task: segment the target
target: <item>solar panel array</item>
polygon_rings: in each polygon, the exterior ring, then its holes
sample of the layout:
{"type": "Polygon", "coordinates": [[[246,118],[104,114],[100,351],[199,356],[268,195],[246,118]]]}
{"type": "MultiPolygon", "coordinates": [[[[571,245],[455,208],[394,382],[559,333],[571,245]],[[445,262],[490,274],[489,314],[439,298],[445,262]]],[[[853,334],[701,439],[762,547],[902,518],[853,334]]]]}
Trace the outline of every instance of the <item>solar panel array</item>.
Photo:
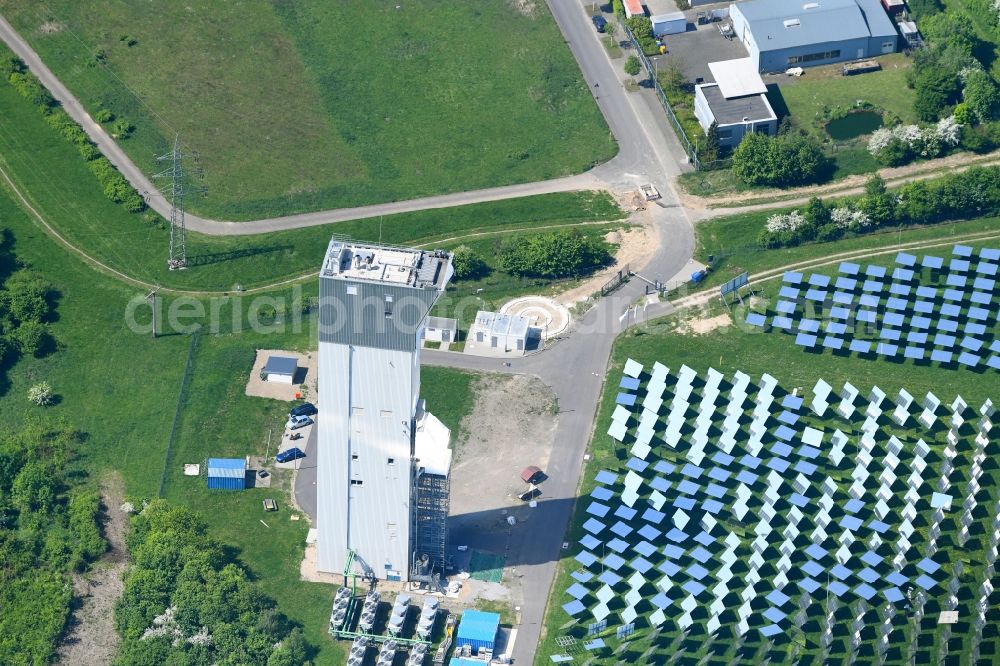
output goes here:
{"type": "Polygon", "coordinates": [[[754,312],[747,314],[746,322],[754,326],[780,330],[795,336],[795,344],[808,349],[827,349],[838,352],[968,367],[1000,370],[1000,342],[994,334],[999,308],[997,283],[1000,249],[984,248],[977,251],[968,246],[955,245],[950,259],[928,255],[921,258],[905,252],[898,253],[893,268],[876,265],[861,266],[851,262],[842,262],[835,277],[814,273],[807,276],[797,272],[786,272],[771,316],[754,312]]]}
{"type": "MultiPolygon", "coordinates": [[[[774,377],[765,374],[755,386],[748,375],[738,372],[729,380],[712,368],[702,377],[685,365],[675,375],[658,362],[648,371],[631,358],[625,367],[608,434],[631,452],[622,470],[600,470],[593,491],[582,502],[587,515],[564,610],[580,624],[628,625],[637,621],[659,627],[671,616],[683,631],[699,623],[711,635],[727,624],[739,636],[755,630],[768,637],[787,630],[791,618],[820,594],[874,606],[904,603],[907,587],[934,594],[942,592],[944,556],[936,547],[940,524],[951,501],[953,461],[959,449],[973,451],[978,470],[990,452],[993,406],[988,400],[976,416],[960,397],[947,406],[930,393],[918,401],[904,390],[891,397],[876,386],[861,400],[859,390],[847,383],[838,391],[820,379],[808,400],[783,391],[774,377]],[[926,537],[914,527],[921,521],[930,524],[926,537]],[[942,447],[934,430],[941,430],[946,442],[942,447]]],[[[975,509],[979,476],[973,469],[963,506],[975,509]]]]}

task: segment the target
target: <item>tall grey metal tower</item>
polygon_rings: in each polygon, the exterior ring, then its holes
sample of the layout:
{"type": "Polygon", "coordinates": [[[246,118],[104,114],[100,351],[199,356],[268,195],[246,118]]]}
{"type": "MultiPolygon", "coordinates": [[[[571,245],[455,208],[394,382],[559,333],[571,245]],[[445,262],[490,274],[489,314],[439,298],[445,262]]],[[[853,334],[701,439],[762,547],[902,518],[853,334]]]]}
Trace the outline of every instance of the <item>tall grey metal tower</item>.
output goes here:
{"type": "Polygon", "coordinates": [[[186,230],[184,202],[188,188],[187,183],[187,175],[183,166],[183,160],[186,155],[181,149],[179,134],[176,134],[172,152],[156,157],[157,161],[169,161],[170,166],[162,172],[155,174],[154,178],[170,179],[168,185],[164,188],[163,193],[169,195],[171,201],[169,254],[166,266],[171,270],[187,269],[186,244],[186,230]]]}
{"type": "Polygon", "coordinates": [[[369,563],[378,578],[390,580],[429,580],[430,569],[440,571],[444,565],[451,457],[449,429],[425,409],[420,397],[420,339],[428,314],[452,275],[451,256],[444,252],[433,252],[334,238],[329,244],[319,276],[320,309],[319,314],[317,480],[318,571],[342,572],[350,550],[369,563]]]}

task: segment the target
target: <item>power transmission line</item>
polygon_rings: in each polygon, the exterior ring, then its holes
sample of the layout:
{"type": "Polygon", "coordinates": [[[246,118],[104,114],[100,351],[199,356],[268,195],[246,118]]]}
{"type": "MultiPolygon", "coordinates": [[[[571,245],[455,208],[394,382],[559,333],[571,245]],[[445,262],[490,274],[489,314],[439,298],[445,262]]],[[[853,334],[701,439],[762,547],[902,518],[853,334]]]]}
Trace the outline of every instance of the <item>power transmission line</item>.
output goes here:
{"type": "Polygon", "coordinates": [[[162,172],[155,174],[154,178],[169,179],[169,183],[163,190],[164,196],[169,196],[171,203],[169,252],[167,265],[170,270],[179,270],[187,268],[186,246],[186,229],[184,203],[186,193],[204,193],[204,188],[189,188],[187,182],[188,174],[184,171],[183,161],[186,156],[192,156],[181,150],[179,134],[175,134],[173,150],[166,154],[156,157],[156,161],[168,161],[171,165],[162,172]]]}

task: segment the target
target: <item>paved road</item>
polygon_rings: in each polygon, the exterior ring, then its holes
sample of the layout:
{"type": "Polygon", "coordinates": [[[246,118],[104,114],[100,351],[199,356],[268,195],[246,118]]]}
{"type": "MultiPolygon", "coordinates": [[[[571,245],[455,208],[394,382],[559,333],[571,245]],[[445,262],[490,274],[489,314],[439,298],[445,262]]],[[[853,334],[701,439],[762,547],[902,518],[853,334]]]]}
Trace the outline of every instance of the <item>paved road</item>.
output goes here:
{"type": "MultiPolygon", "coordinates": [[[[650,93],[627,94],[579,0],[548,0],[549,7],[620,147],[618,156],[588,173],[560,179],[355,208],[236,223],[187,216],[189,229],[209,234],[249,234],[316,225],[392,213],[452,206],[550,192],[605,188],[631,189],[644,182],[654,182],[664,195],[659,207],[652,208],[659,248],[653,259],[638,272],[664,282],[680,272],[694,253],[694,236],[691,224],[672,189],[671,178],[678,173],[684,156],[650,93]]],[[[524,564],[519,567],[525,598],[513,656],[520,665],[533,662],[563,537],[575,497],[613,342],[624,326],[618,316],[644,292],[644,283],[635,279],[601,302],[575,324],[571,335],[541,353],[512,361],[510,367],[501,367],[496,360],[430,351],[424,353],[425,364],[533,374],[549,385],[559,400],[560,413],[544,496],[527,528],[513,531],[510,545],[524,564]]],[[[138,191],[151,193],[150,204],[155,211],[169,216],[169,207],[150,182],[6,21],[0,18],[0,37],[20,57],[138,191]]],[[[299,471],[295,491],[296,501],[308,513],[315,513],[315,442],[311,433],[306,450],[313,460],[299,471]]]]}
{"type": "MultiPolygon", "coordinates": [[[[424,364],[468,369],[532,374],[537,376],[552,389],[558,399],[560,413],[553,448],[546,471],[549,477],[544,486],[544,497],[528,522],[511,531],[510,551],[517,552],[524,600],[513,656],[517,664],[532,664],[540,634],[546,606],[561,548],[564,533],[572,513],[572,502],[575,498],[613,343],[625,325],[618,320],[623,311],[644,294],[645,284],[636,278],[602,301],[575,324],[571,335],[546,350],[528,357],[512,360],[509,368],[499,366],[496,359],[471,357],[443,352],[424,351],[422,358],[424,364]]],[[[643,270],[661,270],[666,280],[684,268],[694,248],[689,223],[677,211],[665,210],[658,214],[661,237],[671,241],[661,245],[656,257],[643,270]]]]}
{"type": "MultiPolygon", "coordinates": [[[[594,88],[595,96],[620,146],[620,152],[614,159],[590,172],[563,178],[358,207],[322,211],[243,222],[218,221],[187,214],[186,223],[190,230],[211,235],[246,235],[319,225],[404,212],[448,207],[556,192],[587,190],[627,185],[634,187],[650,176],[665,174],[671,163],[662,161],[657,151],[650,148],[651,139],[643,123],[636,122],[632,103],[622,88],[617,74],[612,70],[590,23],[582,19],[581,6],[574,0],[554,0],[550,6],[587,80],[594,88]],[[647,174],[649,164],[654,164],[653,174],[647,174]]],[[[0,17],[0,37],[63,106],[69,115],[79,123],[103,153],[138,191],[145,194],[150,207],[168,219],[171,207],[153,183],[101,126],[90,117],[81,103],[42,61],[40,57],[6,20],[0,17]]],[[[656,181],[666,185],[661,176],[656,181]]]]}

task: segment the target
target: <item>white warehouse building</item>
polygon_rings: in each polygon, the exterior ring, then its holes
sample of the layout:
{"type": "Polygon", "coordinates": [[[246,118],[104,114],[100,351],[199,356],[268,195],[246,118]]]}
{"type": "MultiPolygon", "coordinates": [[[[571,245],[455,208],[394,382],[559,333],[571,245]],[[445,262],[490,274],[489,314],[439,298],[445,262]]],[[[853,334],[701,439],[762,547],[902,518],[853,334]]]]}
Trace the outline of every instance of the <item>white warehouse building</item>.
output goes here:
{"type": "Polygon", "coordinates": [[[342,573],[350,550],[360,556],[380,579],[408,581],[444,565],[451,453],[448,429],[424,409],[420,400],[420,342],[427,315],[453,274],[450,254],[338,240],[331,240],[320,273],[320,306],[318,372],[317,570],[342,573]]]}

